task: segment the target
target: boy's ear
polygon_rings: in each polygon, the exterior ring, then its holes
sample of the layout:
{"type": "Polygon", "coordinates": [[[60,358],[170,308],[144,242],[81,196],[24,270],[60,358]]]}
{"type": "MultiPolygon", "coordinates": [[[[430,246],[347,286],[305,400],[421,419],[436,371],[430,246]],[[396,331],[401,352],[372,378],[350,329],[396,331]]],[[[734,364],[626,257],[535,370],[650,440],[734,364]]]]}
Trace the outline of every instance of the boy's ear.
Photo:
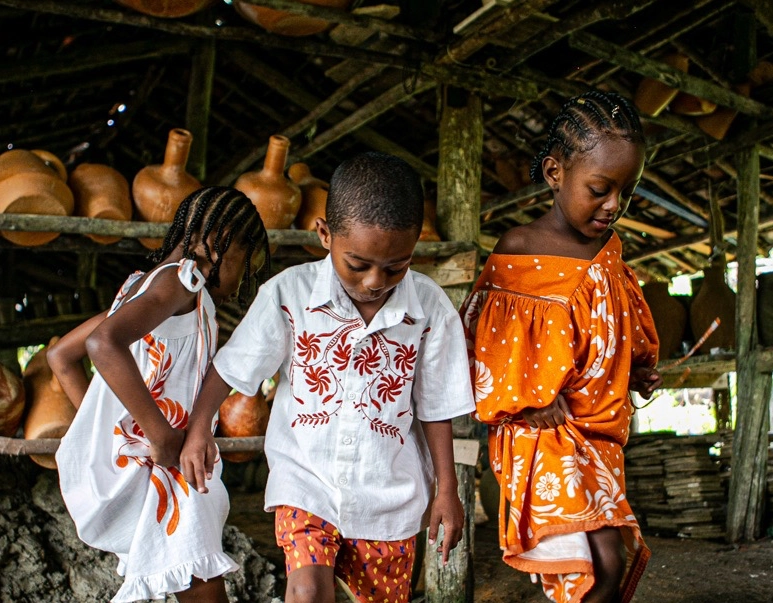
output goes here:
{"type": "Polygon", "coordinates": [[[546,182],[554,192],[558,190],[560,184],[562,172],[562,165],[553,157],[549,155],[543,159],[542,164],[543,175],[546,182]]]}
{"type": "Polygon", "coordinates": [[[325,219],[317,217],[316,222],[316,231],[322,245],[325,249],[329,251],[332,237],[329,228],[325,219]]]}

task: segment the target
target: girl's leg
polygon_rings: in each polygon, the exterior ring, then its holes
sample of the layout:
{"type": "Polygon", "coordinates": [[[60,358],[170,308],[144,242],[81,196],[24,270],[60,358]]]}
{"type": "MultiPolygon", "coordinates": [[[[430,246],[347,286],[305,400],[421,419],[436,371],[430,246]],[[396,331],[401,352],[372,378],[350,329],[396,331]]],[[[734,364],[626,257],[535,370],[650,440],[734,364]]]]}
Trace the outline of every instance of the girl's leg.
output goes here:
{"type": "Polygon", "coordinates": [[[624,576],[626,565],[626,553],[621,532],[616,528],[604,528],[587,533],[592,555],[595,582],[592,588],[583,599],[583,603],[614,603],[618,601],[620,587],[624,576]]]}
{"type": "Polygon", "coordinates": [[[220,576],[206,581],[193,577],[191,585],[187,590],[175,593],[175,595],[179,603],[230,603],[226,594],[224,577],[220,576]]]}
{"type": "Polygon", "coordinates": [[[335,603],[335,590],[334,567],[330,566],[312,565],[296,569],[288,574],[285,603],[335,603]]]}

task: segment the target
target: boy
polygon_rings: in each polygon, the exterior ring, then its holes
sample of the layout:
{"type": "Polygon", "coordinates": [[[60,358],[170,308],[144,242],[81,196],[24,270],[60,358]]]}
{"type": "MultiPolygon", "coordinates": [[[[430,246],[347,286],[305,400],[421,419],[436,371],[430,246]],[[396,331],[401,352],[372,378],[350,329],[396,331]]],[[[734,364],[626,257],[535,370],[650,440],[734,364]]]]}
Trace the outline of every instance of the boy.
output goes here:
{"type": "Polygon", "coordinates": [[[378,153],[364,153],[341,164],[331,178],[325,219],[317,219],[317,233],[329,254],[324,260],[288,268],[262,286],[247,315],[213,361],[190,419],[180,464],[189,483],[203,493],[217,453],[209,426],[218,407],[232,388],[253,395],[263,379],[281,371],[266,437],[265,451],[270,470],[265,499],[266,511],[276,511],[277,542],[285,551],[288,574],[286,603],[326,603],[334,601],[334,575],[343,579],[360,601],[410,602],[410,582],[416,534],[429,522],[429,543],[434,544],[441,522],[445,528],[441,550],[444,562],[461,537],[464,519],[453,463],[451,418],[474,411],[465,341],[459,316],[441,288],[425,276],[408,270],[423,220],[423,192],[417,173],[401,159],[378,153]]]}

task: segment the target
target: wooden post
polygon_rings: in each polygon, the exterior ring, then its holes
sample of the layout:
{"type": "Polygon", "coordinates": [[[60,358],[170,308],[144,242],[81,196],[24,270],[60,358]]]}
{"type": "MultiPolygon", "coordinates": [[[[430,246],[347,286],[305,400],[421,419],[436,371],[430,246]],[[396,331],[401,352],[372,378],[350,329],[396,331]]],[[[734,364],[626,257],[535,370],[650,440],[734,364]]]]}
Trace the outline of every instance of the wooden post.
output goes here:
{"type": "MultiPolygon", "coordinates": [[[[481,179],[483,127],[481,98],[458,89],[445,87],[439,137],[439,162],[437,194],[437,227],[444,239],[477,243],[479,235],[480,189],[481,179]]],[[[466,523],[462,540],[450,556],[448,565],[444,566],[433,547],[427,547],[425,562],[427,603],[470,603],[473,599],[473,580],[472,569],[474,534],[475,466],[456,463],[456,472],[459,483],[459,494],[465,508],[466,523]]],[[[454,435],[468,437],[473,436],[474,427],[469,417],[462,417],[454,421],[454,435]]],[[[470,284],[444,288],[452,301],[458,308],[470,289],[470,284]]]]}
{"type": "Polygon", "coordinates": [[[759,371],[755,313],[756,303],[755,276],[759,211],[759,155],[756,145],[745,149],[737,154],[739,235],[738,240],[738,278],[736,326],[737,415],[732,454],[732,466],[729,492],[726,536],[729,541],[752,540],[760,536],[764,514],[764,499],[766,483],[769,412],[768,407],[771,388],[771,373],[759,371]]]}
{"type": "Polygon", "coordinates": [[[198,43],[193,54],[188,93],[186,117],[186,127],[193,135],[193,142],[190,152],[187,167],[188,172],[202,182],[206,179],[206,151],[208,144],[208,126],[211,103],[211,95],[214,77],[215,65],[215,40],[203,40],[198,43]]]}

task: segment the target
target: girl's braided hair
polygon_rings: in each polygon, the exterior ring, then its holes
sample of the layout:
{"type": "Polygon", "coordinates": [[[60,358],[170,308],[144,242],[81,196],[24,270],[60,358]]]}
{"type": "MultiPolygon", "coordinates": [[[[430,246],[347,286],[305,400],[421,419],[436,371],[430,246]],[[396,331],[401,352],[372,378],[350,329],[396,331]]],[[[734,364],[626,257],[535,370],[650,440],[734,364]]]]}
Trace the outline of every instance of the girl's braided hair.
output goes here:
{"type": "Polygon", "coordinates": [[[150,254],[149,259],[156,263],[160,262],[182,243],[183,258],[195,259],[194,248],[199,242],[203,245],[205,256],[213,265],[207,279],[208,286],[216,288],[219,284],[219,270],[225,253],[233,243],[243,246],[246,250],[245,263],[246,287],[251,290],[253,277],[257,282],[257,277],[250,272],[251,259],[256,249],[262,248],[267,257],[263,268],[268,269],[269,261],[268,233],[259,214],[246,194],[231,187],[215,186],[205,187],[193,192],[181,202],[161,247],[150,254]],[[213,250],[218,258],[213,262],[212,255],[213,250]]]}
{"type": "Polygon", "coordinates": [[[638,115],[630,102],[620,94],[594,90],[573,98],[566,102],[550,126],[547,140],[543,148],[532,160],[529,177],[536,183],[544,182],[542,163],[546,156],[556,154],[566,161],[570,160],[575,153],[581,154],[590,151],[603,136],[615,136],[637,144],[644,144],[644,136],[638,115]]]}

